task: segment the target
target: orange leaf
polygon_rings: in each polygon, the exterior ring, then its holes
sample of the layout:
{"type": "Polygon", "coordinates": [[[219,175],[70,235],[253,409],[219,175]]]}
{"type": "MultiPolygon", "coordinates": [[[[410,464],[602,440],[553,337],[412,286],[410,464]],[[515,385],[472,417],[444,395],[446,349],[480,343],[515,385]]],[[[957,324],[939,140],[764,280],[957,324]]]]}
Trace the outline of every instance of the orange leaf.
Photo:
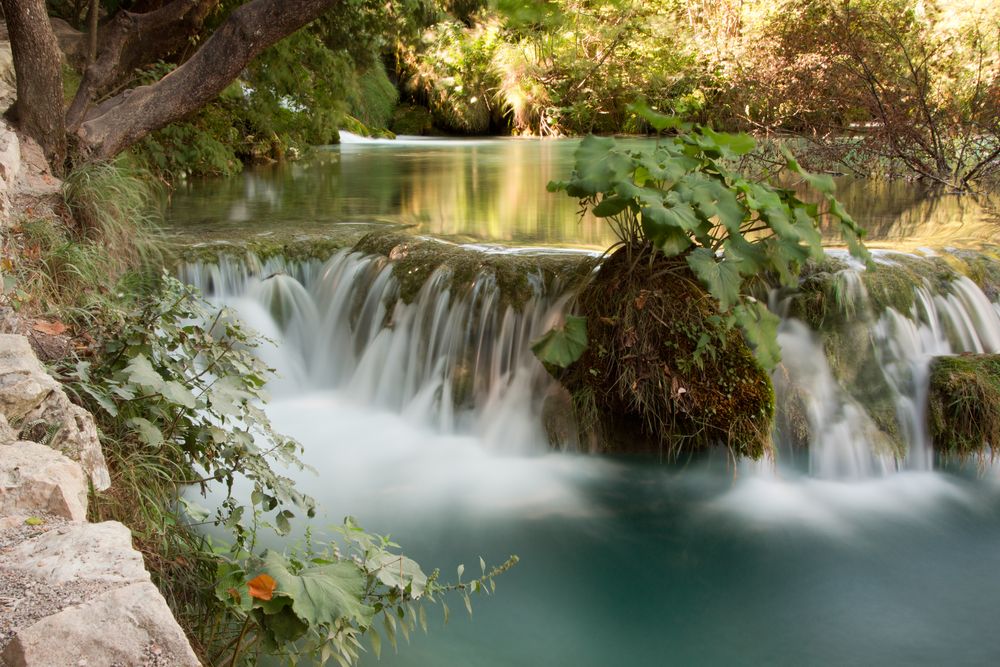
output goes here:
{"type": "Polygon", "coordinates": [[[33,330],[50,335],[59,335],[67,331],[68,327],[61,322],[57,321],[48,322],[43,320],[36,320],[33,325],[33,330]]]}
{"type": "Polygon", "coordinates": [[[270,576],[266,574],[261,574],[247,583],[250,596],[254,598],[267,601],[272,599],[272,596],[277,586],[275,580],[270,576]]]}

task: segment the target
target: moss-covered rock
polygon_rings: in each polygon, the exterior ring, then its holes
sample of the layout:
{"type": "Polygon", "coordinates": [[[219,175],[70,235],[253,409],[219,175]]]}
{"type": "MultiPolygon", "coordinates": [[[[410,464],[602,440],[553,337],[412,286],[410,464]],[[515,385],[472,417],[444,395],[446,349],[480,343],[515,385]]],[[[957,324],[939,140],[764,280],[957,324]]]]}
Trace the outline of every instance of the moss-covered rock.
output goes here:
{"type": "Polygon", "coordinates": [[[1000,355],[963,355],[936,358],[932,361],[928,405],[928,420],[933,445],[939,451],[963,456],[983,453],[986,448],[1000,444],[1000,355]]]}
{"type": "Polygon", "coordinates": [[[200,262],[207,263],[217,261],[220,256],[253,254],[261,260],[281,257],[291,261],[326,260],[339,250],[352,247],[363,237],[371,233],[371,225],[353,225],[346,224],[333,227],[320,234],[283,234],[279,233],[249,237],[244,239],[207,240],[197,243],[174,248],[169,259],[182,262],[200,262]]]}
{"type": "Polygon", "coordinates": [[[394,109],[389,128],[398,135],[422,136],[435,134],[432,114],[426,107],[409,104],[401,104],[394,109]]]}
{"type": "Polygon", "coordinates": [[[738,455],[760,458],[770,445],[771,422],[774,412],[774,393],[769,375],[759,367],[739,330],[721,326],[714,300],[703,289],[682,258],[667,258],[647,248],[623,247],[607,258],[579,295],[578,309],[587,319],[589,345],[583,356],[559,377],[572,394],[582,437],[597,437],[605,450],[679,454],[722,442],[738,455]]]}
{"type": "Polygon", "coordinates": [[[360,252],[382,255],[390,259],[395,277],[400,285],[400,298],[408,304],[414,300],[427,280],[440,268],[445,267],[449,272],[450,287],[458,291],[465,291],[485,275],[495,278],[504,304],[519,308],[536,294],[536,286],[558,280],[568,287],[581,281],[592,271],[596,261],[592,256],[578,253],[492,253],[429,238],[402,233],[372,233],[361,239],[354,248],[360,252]]]}

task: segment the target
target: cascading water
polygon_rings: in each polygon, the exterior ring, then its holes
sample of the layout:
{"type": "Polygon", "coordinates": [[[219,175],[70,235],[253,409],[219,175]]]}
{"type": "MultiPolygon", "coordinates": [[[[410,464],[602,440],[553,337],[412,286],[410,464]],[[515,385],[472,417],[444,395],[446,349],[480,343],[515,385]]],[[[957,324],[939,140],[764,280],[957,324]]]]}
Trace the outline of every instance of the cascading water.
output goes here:
{"type": "MultiPolygon", "coordinates": [[[[305,444],[304,459],[319,475],[296,476],[298,489],[317,498],[330,521],[350,511],[375,530],[390,530],[419,559],[437,566],[455,554],[522,555],[520,570],[476,614],[479,624],[440,629],[389,659],[392,665],[473,664],[487,652],[483,665],[533,664],[539,655],[554,665],[560,655],[581,666],[612,664],[616,648],[593,638],[609,627],[632,647],[632,664],[659,664],[662,654],[698,664],[708,653],[721,663],[768,663],[775,650],[801,664],[839,664],[844,656],[886,664],[901,662],[896,652],[912,644],[911,620],[899,638],[887,637],[885,624],[853,623],[838,601],[889,617],[894,613],[854,590],[883,587],[884,563],[915,576],[939,596],[967,582],[963,575],[939,580],[940,561],[991,550],[1000,533],[975,522],[993,502],[991,494],[931,469],[933,462],[925,424],[929,360],[939,354],[1000,351],[1000,310],[970,280],[956,275],[945,291],[929,282],[915,286],[910,310],[874,309],[858,268],[845,268],[835,277],[853,330],[848,347],[867,366],[854,380],[875,383],[908,448],[904,456],[885,443],[884,427],[832,357],[827,356],[821,333],[788,316],[778,332],[785,362],[774,375],[779,413],[797,400],[804,408],[809,443],[807,473],[793,465],[795,447],[779,434],[777,465],[755,464],[736,479],[696,468],[680,471],[550,451],[539,408],[553,383],[530,352],[530,342],[559,319],[568,299],[560,283],[534,276],[530,298],[514,306],[488,271],[462,284],[443,265],[430,274],[408,304],[388,258],[342,250],[325,262],[223,257],[218,262],[185,265],[180,275],[276,342],[262,353],[279,374],[268,409],[274,426],[305,444]],[[657,632],[645,625],[615,627],[620,613],[591,598],[618,599],[621,579],[645,582],[629,595],[629,616],[660,619],[657,632]],[[768,637],[782,613],[788,627],[803,627],[802,640],[789,647],[768,637]],[[740,626],[753,643],[717,640],[718,624],[740,626]],[[815,634],[835,622],[853,641],[826,643],[815,634]],[[776,587],[787,601],[776,608],[769,592],[776,587]],[[733,592],[719,599],[708,593],[722,584],[733,592]],[[545,625],[544,639],[534,640],[530,628],[545,625]],[[731,617],[729,599],[738,600],[740,618],[731,617]],[[493,635],[519,637],[498,646],[493,635]],[[551,648],[552,636],[573,642],[551,648]],[[669,640],[652,639],[667,627],[669,640]],[[803,625],[802,614],[821,620],[803,625]],[[816,582],[816,570],[831,583],[816,582]]],[[[947,660],[956,636],[992,608],[993,590],[976,584],[941,629],[927,634],[919,656],[929,665],[947,660]]],[[[961,645],[979,647],[970,664],[987,659],[998,646],[968,638],[961,645]]],[[[904,585],[886,596],[890,603],[916,608],[904,585]]],[[[970,556],[966,571],[982,566],[970,556]]],[[[788,308],[776,295],[771,307],[788,308]]]]}
{"type": "MultiPolygon", "coordinates": [[[[811,476],[827,479],[862,479],[898,470],[924,471],[933,469],[933,454],[926,426],[926,416],[930,361],[937,356],[965,353],[1000,353],[1000,312],[973,281],[958,274],[951,277],[946,294],[934,289],[929,280],[913,285],[913,305],[907,313],[890,307],[877,316],[860,276],[861,267],[844,268],[834,276],[850,320],[844,327],[861,330],[859,346],[847,352],[864,361],[866,347],[870,348],[875,367],[860,377],[870,381],[874,377],[887,393],[881,398],[891,405],[899,440],[906,446],[903,458],[885,444],[885,435],[866,409],[836,378],[819,337],[802,322],[785,316],[779,332],[784,367],[775,375],[778,412],[794,398],[803,402],[809,429],[809,471],[811,476]]],[[[894,262],[892,253],[877,256],[885,270],[892,270],[894,262]]],[[[777,303],[777,311],[787,310],[787,304],[777,303]]]]}
{"type": "MultiPolygon", "coordinates": [[[[308,390],[333,390],[368,408],[391,413],[439,433],[471,435],[487,450],[507,454],[540,453],[548,447],[538,408],[554,384],[530,352],[530,342],[557,322],[567,300],[558,285],[533,277],[533,296],[518,308],[508,303],[493,275],[485,271],[464,289],[454,289],[447,266],[436,268],[410,304],[403,303],[389,259],[344,250],[324,262],[221,258],[217,264],[186,264],[181,277],[215,299],[233,306],[255,327],[279,342],[265,353],[281,378],[274,388],[280,398],[308,390]]],[[[786,316],[778,333],[784,361],[775,378],[779,416],[794,399],[802,403],[809,434],[809,474],[815,478],[840,480],[863,479],[899,470],[931,470],[933,458],[925,423],[929,363],[934,356],[1000,351],[1000,311],[970,279],[956,274],[945,294],[927,282],[914,286],[913,306],[908,313],[889,308],[876,316],[857,267],[848,267],[834,276],[853,325],[862,329],[861,346],[871,346],[872,373],[883,384],[906,456],[885,445],[885,435],[864,404],[836,377],[818,335],[800,321],[786,316]]],[[[892,254],[884,254],[878,260],[891,269],[892,254]]],[[[790,447],[778,434],[779,456],[790,447]]],[[[788,305],[775,301],[771,306],[781,313],[788,305]]]]}
{"type": "Polygon", "coordinates": [[[334,389],[371,408],[399,414],[413,422],[446,433],[474,434],[490,449],[512,453],[538,450],[546,440],[539,421],[540,400],[552,383],[530,352],[530,342],[558,321],[564,300],[540,279],[533,277],[533,296],[517,309],[507,303],[492,273],[481,273],[464,293],[451,288],[451,270],[440,266],[424,283],[412,304],[402,303],[392,266],[385,257],[342,251],[324,263],[225,259],[218,265],[186,265],[181,272],[182,278],[216,300],[230,304],[252,325],[279,342],[266,353],[280,376],[278,392],[334,389]]]}

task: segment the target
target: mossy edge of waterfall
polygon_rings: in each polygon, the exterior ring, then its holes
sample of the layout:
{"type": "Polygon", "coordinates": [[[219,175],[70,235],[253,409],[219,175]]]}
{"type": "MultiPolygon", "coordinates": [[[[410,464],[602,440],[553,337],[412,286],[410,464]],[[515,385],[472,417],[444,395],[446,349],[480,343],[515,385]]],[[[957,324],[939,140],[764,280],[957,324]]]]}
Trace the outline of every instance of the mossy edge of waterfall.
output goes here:
{"type": "Polygon", "coordinates": [[[933,445],[938,451],[961,456],[984,455],[988,447],[1000,444],[1000,355],[962,355],[935,358],[931,363],[928,405],[928,421],[933,445]]]}
{"type": "Polygon", "coordinates": [[[557,278],[569,285],[581,282],[592,272],[597,260],[590,255],[573,253],[491,253],[430,238],[395,232],[374,232],[364,236],[353,248],[358,252],[385,256],[391,261],[394,276],[400,285],[399,295],[404,303],[412,303],[428,279],[442,266],[448,269],[450,287],[460,290],[469,288],[484,274],[490,274],[496,280],[503,304],[518,309],[537,294],[538,280],[544,283],[557,278]]]}
{"type": "Polygon", "coordinates": [[[865,295],[853,294],[847,278],[850,265],[838,256],[828,256],[821,261],[807,263],[802,272],[798,291],[792,298],[789,315],[805,321],[815,331],[824,331],[837,327],[845,321],[861,318],[873,322],[890,308],[906,316],[910,315],[915,303],[914,287],[930,283],[932,289],[944,294],[951,292],[951,284],[974,267],[985,283],[990,281],[986,277],[996,273],[996,284],[1000,286],[1000,268],[991,267],[989,262],[974,253],[962,263],[963,271],[956,267],[955,255],[920,256],[891,252],[880,253],[874,269],[862,270],[857,273],[865,295]]]}
{"type": "Polygon", "coordinates": [[[293,262],[298,261],[317,260],[324,261],[340,250],[353,247],[360,239],[372,232],[369,226],[343,225],[319,235],[284,235],[280,234],[246,238],[238,241],[230,240],[212,240],[175,249],[171,257],[175,262],[204,263],[217,262],[221,256],[242,256],[250,254],[261,260],[265,260],[280,257],[293,262]]]}
{"type": "Polygon", "coordinates": [[[715,301],[705,292],[682,258],[667,258],[657,252],[651,259],[648,248],[623,247],[605,259],[596,275],[578,294],[577,310],[586,317],[589,345],[579,360],[556,376],[571,393],[581,434],[600,450],[636,453],[659,453],[673,456],[719,444],[727,445],[734,455],[758,459],[771,449],[770,431],[774,412],[774,391],[769,375],[759,366],[739,330],[721,326],[715,301]]]}

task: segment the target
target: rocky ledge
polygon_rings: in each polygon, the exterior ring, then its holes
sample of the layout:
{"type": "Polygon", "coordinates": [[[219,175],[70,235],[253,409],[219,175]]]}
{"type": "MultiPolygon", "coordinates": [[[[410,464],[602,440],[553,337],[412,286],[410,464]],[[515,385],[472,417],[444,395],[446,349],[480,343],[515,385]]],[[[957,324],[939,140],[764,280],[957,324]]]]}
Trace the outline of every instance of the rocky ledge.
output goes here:
{"type": "Polygon", "coordinates": [[[86,523],[88,488],[107,489],[111,482],[91,415],[70,401],[57,382],[46,373],[24,336],[0,335],[0,666],[23,667],[134,666],[195,666],[201,664],[144,566],[141,554],[133,548],[130,530],[119,522],[86,523]]]}

